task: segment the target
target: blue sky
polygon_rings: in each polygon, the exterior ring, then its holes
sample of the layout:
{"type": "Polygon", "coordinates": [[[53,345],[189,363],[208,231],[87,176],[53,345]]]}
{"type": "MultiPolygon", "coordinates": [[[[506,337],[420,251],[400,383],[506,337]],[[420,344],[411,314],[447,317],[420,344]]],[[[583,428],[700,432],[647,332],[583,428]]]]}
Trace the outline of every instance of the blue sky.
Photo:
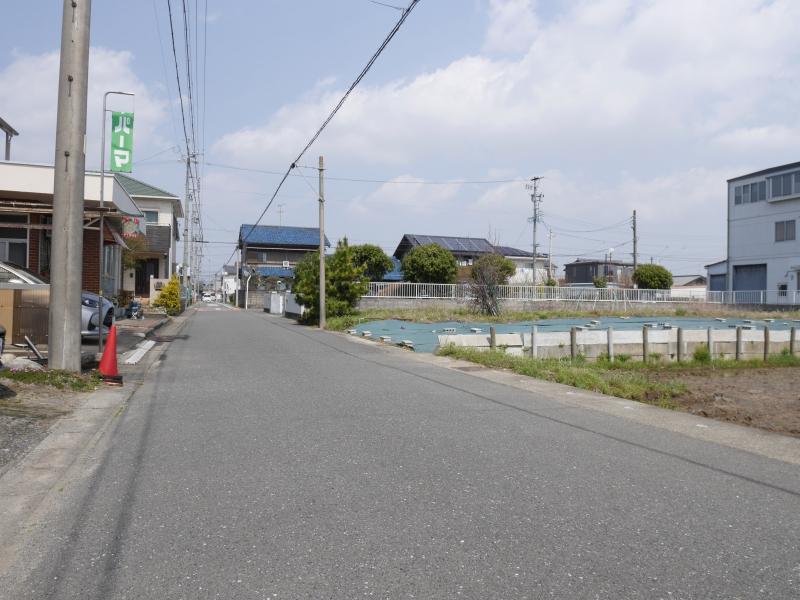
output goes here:
{"type": "MultiPolygon", "coordinates": [[[[636,208],[640,217],[641,260],[658,260],[677,273],[701,273],[702,265],[724,256],[724,180],[748,171],[795,160],[798,58],[800,3],[789,0],[647,0],[566,0],[558,3],[527,0],[424,0],[303,162],[312,166],[323,153],[331,176],[404,182],[369,184],[330,180],[326,187],[329,237],[377,243],[391,253],[404,232],[478,236],[529,249],[530,202],[522,183],[440,185],[431,183],[466,179],[515,180],[543,174],[545,239],[552,228],[554,254],[559,265],[581,256],[602,256],[612,247],[616,258],[630,258],[630,228],[625,221],[636,208]]],[[[398,12],[364,0],[208,1],[206,86],[199,82],[196,101],[205,98],[205,162],[275,171],[284,170],[397,19],[398,12]]],[[[94,1],[87,166],[97,166],[101,95],[108,88],[137,92],[134,106],[121,99],[115,108],[134,108],[137,116],[135,176],[182,194],[179,117],[165,0],[130,2],[94,1]]],[[[8,0],[3,19],[14,23],[0,37],[0,114],[21,132],[14,142],[14,159],[52,163],[61,8],[49,3],[8,0]]],[[[275,176],[206,165],[202,181],[206,240],[234,243],[239,224],[255,220],[276,183],[275,176]]],[[[305,170],[310,179],[292,178],[265,221],[285,224],[315,225],[314,172],[305,170]]],[[[230,254],[233,245],[208,244],[203,271],[212,274],[230,254]]],[[[204,0],[199,0],[198,25],[203,30],[204,0]]]]}

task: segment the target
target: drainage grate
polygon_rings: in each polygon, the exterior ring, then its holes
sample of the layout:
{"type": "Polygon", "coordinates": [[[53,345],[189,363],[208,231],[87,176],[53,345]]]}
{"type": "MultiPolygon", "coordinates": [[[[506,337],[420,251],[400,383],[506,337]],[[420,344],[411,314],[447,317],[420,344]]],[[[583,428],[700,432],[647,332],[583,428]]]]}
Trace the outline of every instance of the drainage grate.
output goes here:
{"type": "Polygon", "coordinates": [[[475,371],[484,370],[486,369],[486,367],[480,366],[463,366],[461,367],[455,367],[456,370],[458,370],[466,372],[471,372],[475,371]]]}

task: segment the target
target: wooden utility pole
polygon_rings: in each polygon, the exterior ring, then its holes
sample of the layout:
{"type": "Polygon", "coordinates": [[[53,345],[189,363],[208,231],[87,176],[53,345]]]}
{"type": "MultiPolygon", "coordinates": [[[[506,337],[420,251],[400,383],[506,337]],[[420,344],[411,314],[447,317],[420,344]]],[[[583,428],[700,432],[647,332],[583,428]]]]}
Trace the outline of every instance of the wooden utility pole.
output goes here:
{"type": "Polygon", "coordinates": [[[326,308],[325,253],[324,211],[324,159],[320,155],[319,160],[319,233],[320,237],[319,242],[319,329],[325,329],[326,323],[326,308]]]}
{"type": "Polygon", "coordinates": [[[54,167],[53,224],[52,228],[50,305],[49,316],[48,363],[50,368],[77,372],[81,371],[81,308],[85,158],[84,152],[86,128],[91,9],[91,0],[63,0],[63,8],[58,97],[56,143],[54,167]]]}

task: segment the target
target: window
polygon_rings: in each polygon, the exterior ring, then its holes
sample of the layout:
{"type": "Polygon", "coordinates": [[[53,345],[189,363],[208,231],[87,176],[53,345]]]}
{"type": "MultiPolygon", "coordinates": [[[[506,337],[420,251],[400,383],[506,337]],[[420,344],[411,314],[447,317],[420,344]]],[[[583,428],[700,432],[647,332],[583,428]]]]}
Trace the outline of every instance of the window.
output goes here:
{"type": "Polygon", "coordinates": [[[745,185],[743,186],[742,187],[742,203],[746,204],[751,202],[750,191],[750,185],[745,185]]]}
{"type": "Polygon", "coordinates": [[[795,220],[790,220],[786,221],[779,221],[775,223],[775,242],[792,241],[796,240],[796,224],[795,220]]]}
{"type": "Polygon", "coordinates": [[[159,211],[144,210],[143,213],[144,214],[146,223],[158,223],[159,219],[159,211]]]}
{"type": "Polygon", "coordinates": [[[739,205],[742,204],[742,186],[736,186],[735,189],[735,205],[739,205]]]}
{"type": "Polygon", "coordinates": [[[800,171],[771,177],[770,176],[771,190],[770,198],[777,198],[789,196],[793,194],[800,194],[800,171]]]}
{"type": "Polygon", "coordinates": [[[788,284],[783,283],[785,284],[779,284],[778,287],[778,296],[781,297],[785,297],[787,296],[788,288],[788,284]]]}

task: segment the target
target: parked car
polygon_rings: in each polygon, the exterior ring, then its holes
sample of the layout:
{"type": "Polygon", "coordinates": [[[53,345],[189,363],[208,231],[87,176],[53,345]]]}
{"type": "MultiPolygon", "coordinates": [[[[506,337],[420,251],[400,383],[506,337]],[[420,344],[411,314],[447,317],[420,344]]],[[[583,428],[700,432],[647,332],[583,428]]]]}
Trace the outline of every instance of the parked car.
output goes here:
{"type": "MultiPolygon", "coordinates": [[[[100,298],[98,294],[86,291],[81,291],[81,336],[86,337],[98,337],[98,307],[100,298]]],[[[49,285],[48,281],[24,267],[12,263],[0,261],[0,283],[23,285],[49,285]]],[[[103,332],[107,332],[113,322],[114,306],[108,299],[103,298],[103,332]]]]}

